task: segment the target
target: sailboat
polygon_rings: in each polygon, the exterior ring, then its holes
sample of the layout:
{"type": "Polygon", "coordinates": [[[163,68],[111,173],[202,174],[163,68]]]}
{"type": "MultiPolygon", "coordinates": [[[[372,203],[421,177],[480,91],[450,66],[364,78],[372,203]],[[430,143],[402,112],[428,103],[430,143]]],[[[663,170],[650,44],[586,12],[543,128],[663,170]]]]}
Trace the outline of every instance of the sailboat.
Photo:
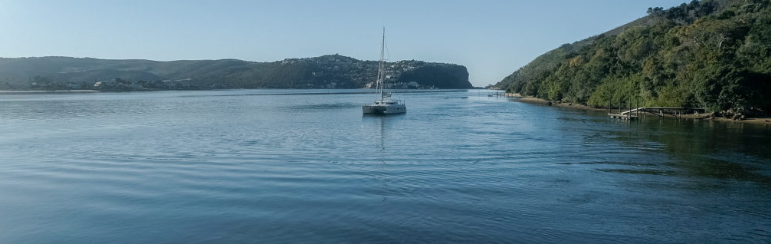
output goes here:
{"type": "Polygon", "coordinates": [[[403,101],[391,98],[391,93],[385,91],[386,85],[386,77],[384,69],[385,65],[384,60],[385,32],[385,28],[383,28],[383,34],[381,48],[380,59],[378,65],[378,71],[376,83],[376,93],[380,96],[378,100],[368,104],[362,105],[362,110],[363,114],[380,114],[384,115],[391,114],[397,114],[406,113],[406,105],[403,101]]]}

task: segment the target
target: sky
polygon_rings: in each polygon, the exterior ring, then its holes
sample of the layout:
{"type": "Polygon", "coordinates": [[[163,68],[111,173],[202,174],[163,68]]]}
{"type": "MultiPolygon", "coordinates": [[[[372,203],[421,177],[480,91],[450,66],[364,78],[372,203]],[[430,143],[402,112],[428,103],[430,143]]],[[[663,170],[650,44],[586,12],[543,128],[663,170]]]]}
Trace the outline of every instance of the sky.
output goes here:
{"type": "Polygon", "coordinates": [[[60,56],[112,59],[145,59],[163,61],[213,59],[239,59],[248,61],[267,62],[332,54],[339,54],[363,60],[378,60],[382,27],[386,28],[387,60],[411,60],[459,64],[467,67],[474,87],[494,84],[542,54],[563,44],[578,41],[604,32],[646,15],[648,7],[673,7],[686,0],[600,0],[578,1],[556,0],[401,0],[379,1],[357,0],[66,0],[0,0],[0,57],[27,57],[60,56]]]}

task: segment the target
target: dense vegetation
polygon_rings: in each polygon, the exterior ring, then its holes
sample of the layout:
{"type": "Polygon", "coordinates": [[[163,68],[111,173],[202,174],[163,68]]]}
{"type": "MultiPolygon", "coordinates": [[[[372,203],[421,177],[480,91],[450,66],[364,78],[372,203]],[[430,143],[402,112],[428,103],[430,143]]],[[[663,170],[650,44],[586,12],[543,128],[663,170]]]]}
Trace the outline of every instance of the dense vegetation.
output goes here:
{"type": "Polygon", "coordinates": [[[643,106],[692,107],[704,107],[717,112],[768,113],[771,109],[771,43],[771,0],[732,0],[694,1],[670,9],[648,8],[648,16],[636,22],[645,24],[625,26],[624,30],[616,35],[607,33],[572,44],[566,44],[539,57],[501,81],[495,86],[506,88],[510,92],[542,98],[554,101],[584,104],[596,107],[607,107],[611,101],[615,104],[637,101],[643,106]]]}
{"type": "MultiPolygon", "coordinates": [[[[145,60],[111,60],[88,58],[54,57],[28,58],[0,58],[0,89],[21,90],[25,89],[48,90],[70,89],[129,90],[203,89],[264,88],[363,88],[375,81],[377,72],[377,61],[363,61],[339,55],[326,55],[313,58],[290,59],[274,62],[251,62],[230,59],[222,60],[188,60],[165,62],[145,60]]],[[[472,88],[468,78],[468,73],[465,66],[408,60],[387,63],[388,83],[394,88],[434,88],[457,89],[472,88]]]]}

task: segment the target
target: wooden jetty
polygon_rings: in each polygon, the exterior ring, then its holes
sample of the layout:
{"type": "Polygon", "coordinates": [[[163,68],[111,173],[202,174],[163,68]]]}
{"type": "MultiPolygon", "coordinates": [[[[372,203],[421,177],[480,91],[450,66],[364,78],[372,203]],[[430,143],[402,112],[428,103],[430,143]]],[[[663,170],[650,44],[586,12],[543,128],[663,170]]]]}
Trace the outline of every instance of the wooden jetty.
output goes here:
{"type": "Polygon", "coordinates": [[[612,118],[616,118],[626,120],[633,120],[638,119],[641,114],[644,118],[648,113],[662,118],[666,115],[670,115],[676,118],[682,118],[682,114],[697,114],[706,112],[706,109],[702,108],[678,107],[640,107],[639,97],[629,98],[628,102],[624,103],[623,99],[618,99],[617,104],[618,112],[614,114],[613,101],[612,97],[608,102],[608,115],[612,118]],[[633,103],[637,108],[632,108],[633,103]],[[626,111],[622,111],[626,106],[627,110],[626,111]]]}
{"type": "Polygon", "coordinates": [[[612,118],[614,118],[624,120],[635,120],[639,118],[639,117],[630,113],[623,114],[619,113],[609,113],[608,115],[612,118]]]}
{"type": "Polygon", "coordinates": [[[609,111],[608,115],[612,118],[616,118],[626,120],[634,120],[639,118],[642,112],[642,116],[644,116],[647,114],[651,114],[660,118],[662,118],[666,115],[670,115],[676,118],[682,118],[682,114],[704,113],[707,109],[702,108],[670,107],[640,107],[636,108],[623,111],[622,112],[620,108],[618,113],[613,113],[609,107],[609,111]]]}

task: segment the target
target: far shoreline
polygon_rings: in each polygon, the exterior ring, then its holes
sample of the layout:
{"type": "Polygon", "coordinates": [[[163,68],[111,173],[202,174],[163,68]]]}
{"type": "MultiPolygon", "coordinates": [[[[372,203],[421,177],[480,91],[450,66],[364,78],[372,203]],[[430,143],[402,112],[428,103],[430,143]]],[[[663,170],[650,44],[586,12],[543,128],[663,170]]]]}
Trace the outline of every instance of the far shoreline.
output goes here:
{"type": "Polygon", "coordinates": [[[63,93],[61,94],[68,93],[98,93],[102,91],[94,90],[0,90],[0,95],[19,94],[56,94],[63,93]]]}
{"type": "MultiPolygon", "coordinates": [[[[516,93],[504,93],[505,96],[515,98],[515,100],[520,102],[534,104],[566,108],[596,111],[607,111],[607,108],[597,108],[584,105],[568,103],[554,103],[550,101],[536,97],[526,96],[516,93]]],[[[753,117],[742,120],[733,120],[729,118],[719,117],[710,117],[711,113],[699,115],[690,114],[682,115],[681,118],[697,120],[717,121],[763,125],[771,125],[771,117],[753,117]]],[[[673,118],[670,114],[664,117],[673,118]]]]}

